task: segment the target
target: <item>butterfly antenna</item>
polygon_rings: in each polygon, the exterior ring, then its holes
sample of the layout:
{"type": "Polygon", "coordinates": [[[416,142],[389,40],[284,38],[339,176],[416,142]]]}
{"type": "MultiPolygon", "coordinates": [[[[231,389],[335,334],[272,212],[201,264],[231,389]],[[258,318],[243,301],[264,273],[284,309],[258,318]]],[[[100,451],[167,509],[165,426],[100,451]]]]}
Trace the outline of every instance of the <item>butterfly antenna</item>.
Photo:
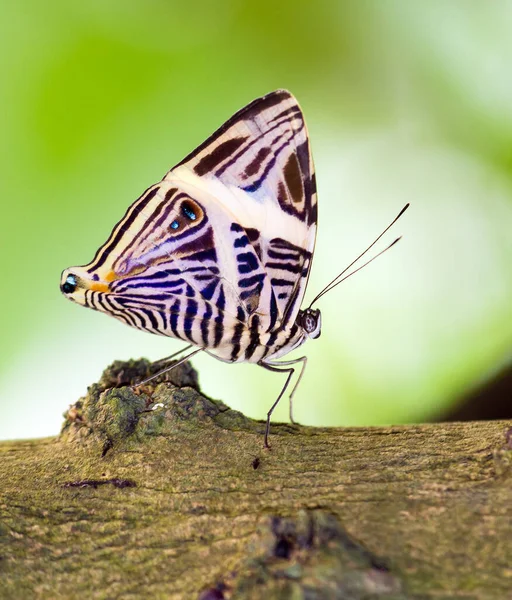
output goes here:
{"type": "Polygon", "coordinates": [[[381,251],[374,256],[362,265],[354,270],[344,277],[338,280],[334,285],[329,285],[331,286],[327,288],[314,300],[316,301],[320,297],[329,291],[330,291],[335,287],[368,265],[392,247],[399,241],[403,238],[401,236],[394,240],[391,244],[381,251]]]}
{"type": "Polygon", "coordinates": [[[329,283],[325,286],[313,300],[310,305],[310,308],[325,294],[352,275],[359,271],[396,244],[401,238],[401,237],[394,240],[390,245],[359,267],[344,277],[342,276],[368,252],[397,221],[409,207],[411,203],[407,203],[396,217],[366,249],[359,255],[340,273],[329,283]]]}

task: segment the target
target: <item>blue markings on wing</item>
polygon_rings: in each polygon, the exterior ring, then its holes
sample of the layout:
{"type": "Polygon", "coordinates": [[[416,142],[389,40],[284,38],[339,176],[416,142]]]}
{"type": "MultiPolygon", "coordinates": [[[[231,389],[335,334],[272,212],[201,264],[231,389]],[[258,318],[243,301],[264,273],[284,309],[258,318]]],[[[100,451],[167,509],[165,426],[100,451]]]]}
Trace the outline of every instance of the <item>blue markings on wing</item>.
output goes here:
{"type": "Polygon", "coordinates": [[[250,277],[246,277],[239,280],[239,284],[240,288],[248,288],[253,286],[259,283],[261,284],[265,278],[265,274],[264,273],[260,273],[250,277]]]}
{"type": "Polygon", "coordinates": [[[207,300],[211,300],[214,294],[218,284],[218,280],[214,280],[209,283],[206,287],[201,290],[201,295],[207,300]]]}
{"type": "Polygon", "coordinates": [[[259,262],[257,257],[254,252],[245,252],[237,254],[238,268],[238,272],[241,274],[246,274],[251,272],[257,270],[259,266],[259,262]]]}
{"type": "Polygon", "coordinates": [[[183,329],[186,336],[192,341],[194,341],[192,335],[194,325],[195,317],[198,312],[198,304],[195,300],[189,299],[187,302],[185,317],[183,323],[183,329]]]}
{"type": "Polygon", "coordinates": [[[244,235],[240,237],[235,239],[234,243],[234,247],[237,248],[242,248],[246,247],[249,243],[249,239],[248,239],[247,235],[244,235]]]}
{"type": "Polygon", "coordinates": [[[193,209],[191,207],[187,202],[185,202],[181,205],[181,209],[184,215],[191,220],[196,220],[197,216],[193,209]]]}

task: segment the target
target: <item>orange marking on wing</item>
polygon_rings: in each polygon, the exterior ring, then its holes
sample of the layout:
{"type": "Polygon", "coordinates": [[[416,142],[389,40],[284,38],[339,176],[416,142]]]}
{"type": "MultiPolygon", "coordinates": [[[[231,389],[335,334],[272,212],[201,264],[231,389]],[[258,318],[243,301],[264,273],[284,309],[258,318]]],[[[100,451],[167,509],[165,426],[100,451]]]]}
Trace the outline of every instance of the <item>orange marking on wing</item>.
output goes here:
{"type": "Polygon", "coordinates": [[[90,289],[93,291],[105,292],[109,292],[110,290],[109,286],[107,283],[95,282],[90,285],[90,289]]]}
{"type": "Polygon", "coordinates": [[[117,277],[114,271],[111,271],[107,273],[104,279],[107,282],[111,282],[118,278],[117,277]]]}

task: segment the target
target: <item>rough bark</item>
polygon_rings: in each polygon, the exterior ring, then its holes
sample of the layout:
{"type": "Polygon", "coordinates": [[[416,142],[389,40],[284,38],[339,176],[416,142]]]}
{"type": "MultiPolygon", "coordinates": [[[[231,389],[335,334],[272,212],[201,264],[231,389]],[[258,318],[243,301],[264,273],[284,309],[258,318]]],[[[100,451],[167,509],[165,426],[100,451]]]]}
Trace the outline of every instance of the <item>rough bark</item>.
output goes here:
{"type": "Polygon", "coordinates": [[[147,362],[116,363],[68,413],[60,438],[0,443],[0,598],[49,598],[300,599],[512,598],[512,421],[454,423],[380,428],[313,428],[274,423],[271,430],[272,450],[262,449],[264,424],[250,420],[222,404],[199,395],[194,372],[189,366],[172,374],[171,381],[132,388],[126,385],[148,372],[147,362]]]}

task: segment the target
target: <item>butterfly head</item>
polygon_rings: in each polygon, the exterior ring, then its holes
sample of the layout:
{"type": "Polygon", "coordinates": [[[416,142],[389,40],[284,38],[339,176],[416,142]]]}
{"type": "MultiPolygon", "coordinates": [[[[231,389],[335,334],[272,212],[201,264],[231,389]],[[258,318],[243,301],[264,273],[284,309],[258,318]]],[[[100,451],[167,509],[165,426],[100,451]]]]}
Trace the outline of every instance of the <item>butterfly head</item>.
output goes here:
{"type": "Polygon", "coordinates": [[[299,312],[299,323],[306,334],[309,338],[314,339],[318,338],[321,333],[321,314],[319,309],[308,308],[299,312]]]}

